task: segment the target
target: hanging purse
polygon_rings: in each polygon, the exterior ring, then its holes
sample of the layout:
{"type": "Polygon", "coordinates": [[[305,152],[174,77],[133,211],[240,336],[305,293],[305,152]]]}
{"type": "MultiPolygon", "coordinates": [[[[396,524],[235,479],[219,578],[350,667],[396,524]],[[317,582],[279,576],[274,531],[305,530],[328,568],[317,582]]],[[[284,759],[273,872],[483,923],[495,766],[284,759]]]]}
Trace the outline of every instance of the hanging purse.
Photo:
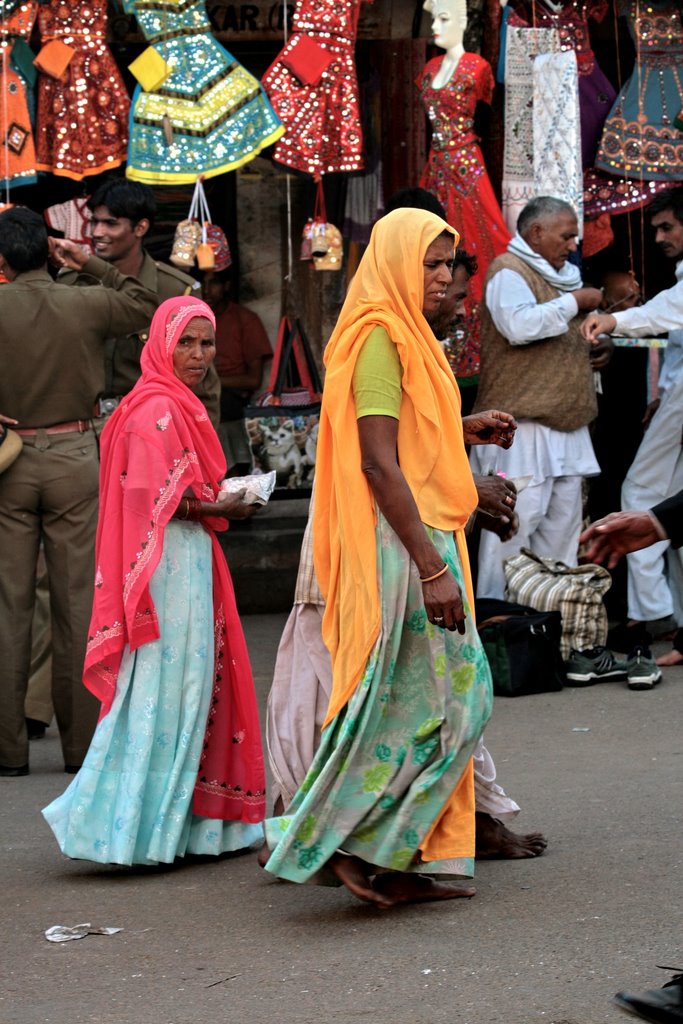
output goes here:
{"type": "Polygon", "coordinates": [[[202,230],[197,217],[199,197],[196,184],[192,198],[188,218],[178,223],[176,230],[170,258],[170,262],[180,269],[186,270],[194,266],[197,249],[202,240],[202,230]]]}
{"type": "Polygon", "coordinates": [[[327,234],[327,219],[325,199],[322,178],[318,178],[313,221],[311,227],[311,253],[313,258],[324,256],[327,252],[328,247],[327,234]]]}
{"type": "Polygon", "coordinates": [[[302,84],[312,86],[318,85],[323,73],[334,59],[334,55],[325,49],[309,36],[297,33],[285,47],[279,57],[279,61],[299,79],[302,84]]]}
{"type": "Polygon", "coordinates": [[[232,263],[231,254],[225,233],[219,225],[212,223],[211,216],[203,184],[203,176],[199,176],[196,186],[198,197],[197,213],[201,224],[202,237],[196,253],[197,264],[200,269],[220,271],[228,268],[232,263]]]}
{"type": "Polygon", "coordinates": [[[173,69],[153,46],[148,46],[127,68],[137,80],[145,92],[155,92],[171,74],[173,69]]]}
{"type": "Polygon", "coordinates": [[[280,324],[267,391],[243,411],[256,472],[276,472],[276,487],[273,497],[292,497],[296,491],[305,496],[310,495],[314,470],[322,385],[319,373],[303,328],[299,321],[284,317],[280,324]]]}
{"type": "Polygon", "coordinates": [[[75,53],[74,49],[55,37],[44,44],[33,62],[40,71],[55,79],[61,80],[64,76],[69,65],[75,53]]]}

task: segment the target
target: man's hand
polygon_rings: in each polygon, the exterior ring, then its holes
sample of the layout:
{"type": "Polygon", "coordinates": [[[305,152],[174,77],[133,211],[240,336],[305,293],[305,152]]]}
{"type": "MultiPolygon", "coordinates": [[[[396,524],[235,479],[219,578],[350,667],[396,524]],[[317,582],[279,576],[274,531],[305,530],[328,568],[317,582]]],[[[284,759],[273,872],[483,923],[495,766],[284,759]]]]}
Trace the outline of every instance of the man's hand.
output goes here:
{"type": "Polygon", "coordinates": [[[512,512],[509,519],[506,517],[495,517],[478,512],[476,523],[480,528],[485,529],[496,534],[502,543],[509,540],[516,535],[519,529],[519,518],[516,512],[512,512]]]}
{"type": "Polygon", "coordinates": [[[609,338],[602,337],[592,343],[589,355],[592,370],[601,370],[608,364],[611,359],[614,352],[614,342],[609,338]]]}
{"type": "Polygon", "coordinates": [[[616,318],[610,314],[600,313],[592,313],[583,320],[580,330],[584,339],[590,342],[595,342],[600,334],[611,334],[616,328],[616,318]]]}
{"type": "Polygon", "coordinates": [[[77,271],[82,270],[90,256],[83,248],[80,244],[66,239],[57,239],[50,236],[48,239],[49,253],[49,257],[52,263],[59,268],[64,268],[77,271]]]}
{"type": "Polygon", "coordinates": [[[662,539],[656,527],[653,517],[647,512],[622,512],[612,513],[589,526],[580,537],[580,543],[590,543],[587,555],[590,561],[601,563],[607,558],[607,568],[614,568],[622,555],[648,546],[662,539]]]}
{"type": "Polygon", "coordinates": [[[587,311],[591,312],[597,309],[603,300],[603,294],[601,290],[593,287],[583,287],[571,292],[577,303],[579,311],[587,311]]]}
{"type": "Polygon", "coordinates": [[[484,412],[463,417],[462,421],[465,444],[473,445],[484,444],[494,444],[508,450],[513,442],[517,424],[513,417],[507,413],[496,410],[491,410],[484,412]]]}
{"type": "Polygon", "coordinates": [[[12,425],[16,425],[18,422],[18,420],[0,413],[0,423],[4,423],[12,425]]]}
{"type": "Polygon", "coordinates": [[[478,497],[478,507],[489,516],[503,518],[508,521],[516,505],[517,493],[514,484],[502,477],[495,475],[480,476],[475,474],[474,479],[478,497]]]}

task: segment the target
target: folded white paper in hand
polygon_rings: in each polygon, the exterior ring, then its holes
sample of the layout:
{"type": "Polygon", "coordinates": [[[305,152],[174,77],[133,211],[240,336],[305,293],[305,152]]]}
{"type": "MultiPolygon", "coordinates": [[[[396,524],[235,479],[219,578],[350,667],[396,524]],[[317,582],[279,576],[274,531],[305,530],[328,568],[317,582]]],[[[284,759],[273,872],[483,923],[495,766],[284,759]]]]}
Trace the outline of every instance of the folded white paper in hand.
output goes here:
{"type": "Polygon", "coordinates": [[[228,478],[222,481],[219,490],[234,493],[244,490],[243,501],[248,504],[266,505],[276,484],[276,474],[274,470],[267,473],[228,478]]]}

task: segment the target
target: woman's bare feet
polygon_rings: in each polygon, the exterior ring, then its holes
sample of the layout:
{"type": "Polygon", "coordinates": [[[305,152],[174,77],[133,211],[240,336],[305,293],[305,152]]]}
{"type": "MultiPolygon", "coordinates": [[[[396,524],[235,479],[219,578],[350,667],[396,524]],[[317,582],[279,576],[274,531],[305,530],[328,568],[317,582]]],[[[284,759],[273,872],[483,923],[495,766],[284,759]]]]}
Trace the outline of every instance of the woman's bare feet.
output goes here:
{"type": "Polygon", "coordinates": [[[447,900],[458,898],[472,898],[477,890],[472,886],[448,884],[417,874],[398,872],[391,872],[378,875],[373,879],[373,888],[388,901],[388,907],[406,903],[428,902],[447,900]]]}
{"type": "Polygon", "coordinates": [[[663,666],[668,667],[683,664],[683,654],[674,648],[669,652],[656,658],[656,664],[659,666],[663,666]]]}
{"type": "Polygon", "coordinates": [[[257,856],[257,861],[260,867],[264,868],[271,855],[271,851],[265,842],[259,850],[257,856]]]}
{"type": "Polygon", "coordinates": [[[359,899],[372,904],[381,909],[386,909],[393,905],[393,901],[385,897],[380,891],[376,891],[369,877],[371,869],[369,865],[357,857],[336,852],[328,861],[328,865],[343,885],[359,899]]]}
{"type": "Polygon", "coordinates": [[[547,847],[547,839],[540,833],[533,833],[522,835],[518,835],[507,829],[504,824],[490,815],[482,812],[476,812],[476,859],[519,859],[541,856],[547,847]]]}

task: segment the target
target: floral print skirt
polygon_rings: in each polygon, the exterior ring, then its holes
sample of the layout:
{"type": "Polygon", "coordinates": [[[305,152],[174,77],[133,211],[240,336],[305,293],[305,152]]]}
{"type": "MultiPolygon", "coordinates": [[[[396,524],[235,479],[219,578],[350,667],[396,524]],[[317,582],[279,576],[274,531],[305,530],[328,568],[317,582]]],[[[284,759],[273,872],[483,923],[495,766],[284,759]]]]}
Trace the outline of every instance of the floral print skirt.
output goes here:
{"type": "MultiPolygon", "coordinates": [[[[489,668],[466,600],[466,635],[438,628],[428,622],[417,569],[392,528],[378,511],[376,538],[382,619],[380,634],[362,679],[346,706],[324,730],[318,752],[286,815],[266,821],[266,839],[272,852],[265,869],[276,876],[298,882],[339,884],[325,863],[339,849],[381,869],[408,871],[454,878],[473,876],[474,856],[420,863],[419,851],[464,773],[492,708],[492,689],[489,668]]],[[[465,595],[463,573],[453,535],[426,527],[435,546],[454,573],[465,595]]]]}
{"type": "Polygon", "coordinates": [[[187,853],[213,855],[245,848],[263,838],[262,826],[196,817],[192,812],[192,800],[213,686],[213,605],[210,537],[199,524],[170,522],[165,529],[163,554],[149,585],[160,624],[160,639],[133,652],[126,646],[111,710],[99,723],[83,765],[66,791],[42,811],[64,854],[72,858],[121,865],[167,863],[187,853]]]}

